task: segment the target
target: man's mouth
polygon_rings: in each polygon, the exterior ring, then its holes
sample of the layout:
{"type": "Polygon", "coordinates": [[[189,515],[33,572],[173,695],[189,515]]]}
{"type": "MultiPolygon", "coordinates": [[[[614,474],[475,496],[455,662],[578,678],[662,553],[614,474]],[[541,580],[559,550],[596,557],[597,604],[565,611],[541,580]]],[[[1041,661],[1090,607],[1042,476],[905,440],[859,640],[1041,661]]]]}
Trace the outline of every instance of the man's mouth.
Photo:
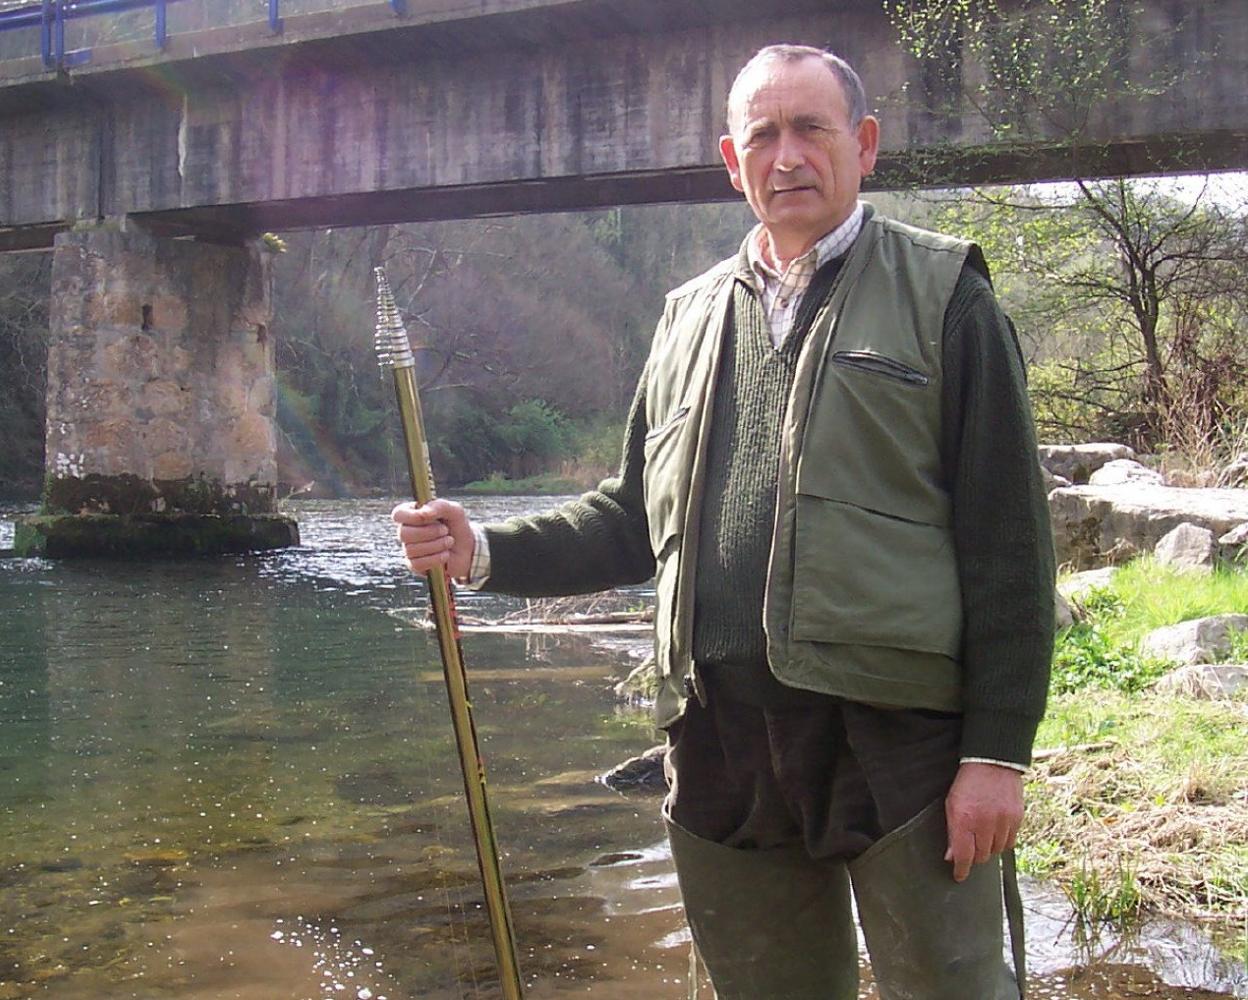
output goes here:
{"type": "Polygon", "coordinates": [[[813,190],[813,186],[803,185],[801,186],[797,186],[785,188],[773,188],[773,194],[778,194],[794,193],[813,190]]]}

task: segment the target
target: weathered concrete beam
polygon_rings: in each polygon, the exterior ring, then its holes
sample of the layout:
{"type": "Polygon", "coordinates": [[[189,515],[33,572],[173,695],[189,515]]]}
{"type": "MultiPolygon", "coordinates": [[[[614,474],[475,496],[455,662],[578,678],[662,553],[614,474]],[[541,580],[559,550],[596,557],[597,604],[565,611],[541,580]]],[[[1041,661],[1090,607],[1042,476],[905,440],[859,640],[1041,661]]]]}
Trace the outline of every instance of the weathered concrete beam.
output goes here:
{"type": "MultiPolygon", "coordinates": [[[[715,6],[678,0],[449,0],[414,7],[406,21],[365,7],[320,17],[339,26],[336,37],[288,22],[285,40],[244,28],[222,29],[189,52],[186,36],[165,55],[93,63],[66,82],[27,76],[0,92],[42,102],[39,112],[0,119],[0,250],[20,239],[19,230],[100,216],[138,215],[168,233],[207,233],[220,240],[255,231],[594,207],[599,205],[728,197],[715,144],[731,74],[760,45],[781,39],[831,44],[859,67],[884,119],[881,185],[1069,177],[1071,152],[1038,126],[1030,145],[994,145],[975,115],[932,113],[942,96],[901,51],[877,0],[774,0],[763,20],[739,0],[715,6]],[[933,170],[933,152],[960,151],[933,170]]],[[[1248,168],[1248,23],[1239,0],[1212,0],[1196,5],[1167,0],[1142,0],[1130,59],[1142,82],[1153,80],[1155,66],[1175,73],[1175,85],[1151,97],[1110,102],[1098,110],[1079,155],[1086,172],[1115,174],[1248,168]]]]}
{"type": "Polygon", "coordinates": [[[76,229],[57,236],[53,262],[48,369],[45,517],[29,519],[16,539],[18,548],[56,555],[141,553],[170,548],[178,554],[298,543],[294,522],[276,515],[276,439],[269,255],[255,247],[233,248],[151,237],[134,226],[114,222],[76,229]]]}

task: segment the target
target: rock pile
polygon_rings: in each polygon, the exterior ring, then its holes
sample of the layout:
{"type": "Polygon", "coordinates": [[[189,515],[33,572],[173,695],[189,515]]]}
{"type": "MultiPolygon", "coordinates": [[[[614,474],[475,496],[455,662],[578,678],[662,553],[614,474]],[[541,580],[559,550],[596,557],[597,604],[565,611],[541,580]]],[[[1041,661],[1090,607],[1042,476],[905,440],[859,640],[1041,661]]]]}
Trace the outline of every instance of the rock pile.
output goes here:
{"type": "Polygon", "coordinates": [[[1248,551],[1248,490],[1233,488],[1190,488],[1167,486],[1161,474],[1137,461],[1133,452],[1121,444],[1047,445],[1040,448],[1041,462],[1051,486],[1049,502],[1059,563],[1079,570],[1118,564],[1142,554],[1155,553],[1160,561],[1206,572],[1219,561],[1241,560],[1248,551]]]}

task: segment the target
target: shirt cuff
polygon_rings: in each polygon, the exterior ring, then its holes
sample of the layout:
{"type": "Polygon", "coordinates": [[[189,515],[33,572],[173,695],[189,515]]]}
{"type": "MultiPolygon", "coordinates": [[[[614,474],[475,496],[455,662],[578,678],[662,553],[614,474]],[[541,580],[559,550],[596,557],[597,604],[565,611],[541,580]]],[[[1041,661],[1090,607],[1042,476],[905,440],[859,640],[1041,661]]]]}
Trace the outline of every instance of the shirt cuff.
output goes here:
{"type": "Polygon", "coordinates": [[[474,537],[474,552],[467,577],[455,581],[469,589],[478,590],[488,582],[491,570],[491,564],[488,537],[484,528],[472,522],[470,526],[474,537]]]}
{"type": "Polygon", "coordinates": [[[982,757],[963,757],[959,760],[961,764],[972,763],[977,763],[988,764],[1008,768],[1016,771],[1020,773],[1026,773],[1029,768],[1025,765],[1014,762],[1006,761],[982,757]]]}

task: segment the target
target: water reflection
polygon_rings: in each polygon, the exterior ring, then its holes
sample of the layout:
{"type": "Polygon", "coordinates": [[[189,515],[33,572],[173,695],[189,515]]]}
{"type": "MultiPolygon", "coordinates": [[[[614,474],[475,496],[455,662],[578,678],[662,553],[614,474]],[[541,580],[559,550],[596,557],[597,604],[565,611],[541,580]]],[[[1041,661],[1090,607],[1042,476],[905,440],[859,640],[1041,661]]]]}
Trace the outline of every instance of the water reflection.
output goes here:
{"type": "MultiPolygon", "coordinates": [[[[418,588],[394,557],[385,501],[309,502],[299,508],[304,547],[263,556],[160,564],[0,562],[0,1000],[13,997],[271,1000],[352,997],[360,1000],[497,996],[492,961],[434,644],[387,612],[419,602],[418,588]]],[[[647,721],[618,713],[609,688],[632,664],[579,638],[541,642],[490,635],[470,638],[467,649],[477,716],[529,995],[537,1000],[573,992],[614,999],[688,996],[688,940],[654,799],[623,799],[593,781],[595,775],[652,742],[647,721]]],[[[1045,997],[1197,996],[1159,986],[1134,953],[1118,952],[1079,980],[1055,958],[1036,992],[1045,997]]],[[[515,604],[498,598],[465,594],[460,606],[491,616],[515,604]]],[[[529,501],[481,501],[486,517],[522,509],[529,501]]],[[[1199,983],[1226,990],[1230,973],[1199,983]]]]}

